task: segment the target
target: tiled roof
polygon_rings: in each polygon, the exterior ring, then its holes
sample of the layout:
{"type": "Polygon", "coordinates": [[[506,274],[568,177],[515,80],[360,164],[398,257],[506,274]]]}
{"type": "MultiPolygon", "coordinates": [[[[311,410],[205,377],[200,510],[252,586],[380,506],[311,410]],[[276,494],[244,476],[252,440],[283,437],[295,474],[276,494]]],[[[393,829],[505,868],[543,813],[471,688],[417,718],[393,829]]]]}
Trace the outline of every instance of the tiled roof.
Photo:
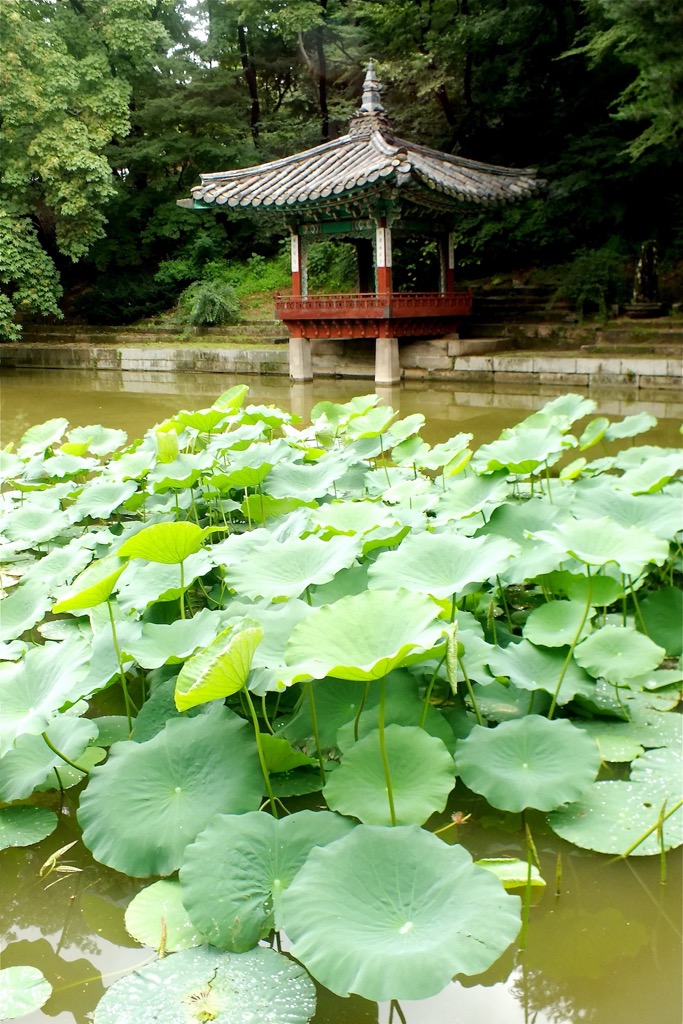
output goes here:
{"type": "Polygon", "coordinates": [[[444,153],[395,137],[380,102],[373,71],[370,67],[366,80],[362,107],[352,119],[347,135],[289,157],[242,169],[201,175],[201,184],[191,189],[193,200],[202,205],[289,208],[305,205],[324,206],[327,199],[336,200],[354,196],[378,182],[400,190],[407,189],[413,202],[419,202],[420,193],[427,198],[430,191],[458,203],[498,203],[522,199],[540,190],[545,184],[532,168],[519,170],[482,163],[444,153]]]}

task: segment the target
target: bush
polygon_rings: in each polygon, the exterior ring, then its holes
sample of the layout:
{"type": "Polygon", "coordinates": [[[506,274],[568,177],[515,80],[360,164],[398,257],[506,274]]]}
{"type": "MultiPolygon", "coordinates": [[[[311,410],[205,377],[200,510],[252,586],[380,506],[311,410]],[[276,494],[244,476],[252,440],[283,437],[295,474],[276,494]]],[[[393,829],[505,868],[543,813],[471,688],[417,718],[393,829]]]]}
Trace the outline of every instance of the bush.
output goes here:
{"type": "Polygon", "coordinates": [[[182,318],[185,323],[195,326],[218,326],[238,323],[241,319],[240,305],[234,287],[225,281],[216,280],[196,282],[182,293],[179,304],[182,318]]]}
{"type": "Polygon", "coordinates": [[[308,279],[310,291],[333,292],[342,292],[356,289],[357,269],[355,248],[350,244],[331,241],[324,241],[312,244],[308,256],[308,279]]]}
{"type": "Polygon", "coordinates": [[[77,298],[74,303],[75,310],[90,323],[119,325],[132,323],[145,318],[154,316],[166,310],[175,300],[176,291],[169,294],[169,288],[157,282],[151,273],[125,276],[104,275],[98,279],[94,286],[77,298]]]}
{"type": "Polygon", "coordinates": [[[557,294],[564,297],[575,307],[580,318],[584,317],[587,312],[596,312],[603,318],[607,318],[607,310],[610,305],[627,301],[630,293],[630,283],[627,271],[628,258],[612,246],[608,245],[596,250],[582,249],[575,254],[575,259],[561,270],[561,282],[557,294]]]}

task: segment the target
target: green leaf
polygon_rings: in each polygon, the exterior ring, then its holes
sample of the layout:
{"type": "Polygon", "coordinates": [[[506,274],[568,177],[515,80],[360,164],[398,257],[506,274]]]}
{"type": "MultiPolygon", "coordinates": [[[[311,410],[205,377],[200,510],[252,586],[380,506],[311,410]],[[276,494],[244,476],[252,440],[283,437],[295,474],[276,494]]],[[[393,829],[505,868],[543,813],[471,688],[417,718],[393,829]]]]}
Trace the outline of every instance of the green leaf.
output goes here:
{"type": "Polygon", "coordinates": [[[557,550],[570,555],[589,565],[603,566],[613,561],[622,573],[636,577],[648,563],[662,564],[668,558],[668,543],[644,528],[632,527],[626,530],[613,520],[606,517],[594,519],[584,517],[580,520],[566,520],[558,524],[551,531],[538,531],[535,536],[551,545],[557,550]]]}
{"type": "Polygon", "coordinates": [[[355,539],[347,537],[334,537],[325,542],[313,536],[302,539],[291,537],[283,541],[270,540],[246,553],[241,561],[231,566],[226,575],[227,584],[238,593],[252,599],[260,597],[271,600],[299,597],[309,586],[328,583],[341,569],[350,567],[355,561],[359,548],[355,539]]]}
{"type": "Polygon", "coordinates": [[[207,940],[197,930],[190,920],[182,902],[180,883],[176,880],[163,879],[141,890],[134,898],[128,906],[125,913],[125,926],[130,935],[142,944],[150,946],[158,950],[162,948],[169,953],[202,945],[207,940]]]}
{"type": "Polygon", "coordinates": [[[74,427],[68,431],[67,436],[71,442],[85,443],[89,451],[98,456],[103,456],[114,452],[125,444],[127,437],[126,432],[122,430],[109,428],[96,424],[82,427],[74,427]]]}
{"type": "MultiPolygon", "coordinates": [[[[594,784],[578,801],[553,811],[548,817],[548,823],[554,832],[570,843],[605,854],[622,855],[642,836],[649,830],[654,829],[632,852],[632,856],[656,855],[660,853],[660,843],[656,825],[665,802],[665,811],[674,809],[675,803],[668,795],[665,787],[626,781],[602,781],[594,784]]],[[[663,849],[670,849],[683,845],[683,806],[663,823],[663,849]]]]}
{"type": "Polygon", "coordinates": [[[546,884],[535,865],[531,865],[530,882],[529,878],[529,866],[526,861],[508,857],[480,859],[474,862],[476,866],[487,870],[494,874],[508,891],[520,888],[524,888],[529,884],[533,887],[545,888],[546,884]]]}
{"type": "Polygon", "coordinates": [[[8,595],[2,598],[2,614],[0,624],[0,638],[3,642],[17,639],[41,621],[50,605],[50,598],[45,589],[39,582],[29,581],[18,586],[8,595]]]}
{"type": "Polygon", "coordinates": [[[578,694],[591,696],[596,686],[592,678],[571,659],[565,668],[566,652],[537,646],[525,639],[518,643],[511,643],[506,648],[494,647],[488,657],[488,665],[495,676],[508,678],[515,686],[525,690],[542,690],[551,694],[555,693],[560,676],[564,673],[558,696],[558,704],[565,704],[578,694]]]}
{"type": "Polygon", "coordinates": [[[62,437],[68,425],[68,421],[64,418],[54,418],[31,427],[25,432],[21,438],[18,450],[18,454],[23,457],[39,454],[57,443],[62,437]]]}
{"type": "Polygon", "coordinates": [[[139,625],[139,633],[134,630],[134,624],[127,621],[126,626],[130,628],[120,632],[119,641],[124,653],[137,661],[143,668],[150,669],[158,668],[167,663],[171,664],[188,658],[198,649],[211,643],[224,625],[225,614],[210,611],[204,608],[191,619],[178,619],[168,624],[144,622],[139,625]]]}
{"type": "Polygon", "coordinates": [[[591,632],[590,614],[584,619],[586,612],[585,606],[579,602],[565,601],[551,601],[533,610],[524,624],[523,636],[533,643],[547,647],[560,647],[572,644],[576,639],[581,627],[581,639],[591,632]]]}
{"type": "Polygon", "coordinates": [[[55,813],[45,808],[33,806],[17,806],[0,808],[0,851],[12,847],[21,847],[30,846],[41,841],[51,834],[57,827],[58,819],[55,813]]]}
{"type": "Polygon", "coordinates": [[[278,738],[268,733],[263,733],[260,737],[266,763],[269,773],[278,773],[287,772],[297,767],[313,765],[318,763],[316,759],[294,749],[286,739],[278,738]]]}
{"type": "MultiPolygon", "coordinates": [[[[18,738],[13,748],[0,759],[0,800],[8,802],[29,797],[36,787],[45,782],[53,769],[69,768],[67,764],[49,748],[42,735],[25,735],[18,738]]],[[[45,732],[53,746],[77,763],[87,746],[97,735],[97,728],[92,721],[61,714],[45,732]]],[[[58,784],[55,776],[53,789],[58,784]]]]}
{"type": "Polygon", "coordinates": [[[113,553],[91,564],[79,575],[71,586],[52,608],[53,614],[71,611],[80,611],[94,607],[108,600],[112,593],[120,576],[128,563],[113,553]]]}
{"type": "Polygon", "coordinates": [[[183,666],[177,680],[175,694],[176,707],[181,712],[202,703],[227,697],[241,689],[249,673],[254,652],[263,637],[263,629],[256,624],[248,624],[249,620],[242,620],[241,624],[232,626],[222,632],[203,650],[189,659],[183,666]]]}
{"type": "Polygon", "coordinates": [[[293,945],[292,952],[319,982],[342,997],[354,992],[369,1000],[425,999],[441,991],[455,974],[473,975],[487,969],[516,937],[520,925],[518,897],[508,895],[491,873],[474,866],[469,855],[461,846],[449,846],[417,826],[391,828],[361,825],[347,836],[326,847],[314,850],[282,898],[282,923],[293,945]]]}
{"type": "Polygon", "coordinates": [[[370,587],[376,590],[387,590],[404,586],[414,592],[429,594],[437,600],[463,593],[470,584],[486,581],[501,571],[509,559],[520,552],[515,542],[502,538],[489,536],[473,538],[452,534],[425,533],[409,535],[397,550],[381,554],[369,571],[370,587]]]}
{"type": "Polygon", "coordinates": [[[579,644],[574,652],[575,661],[595,677],[602,677],[613,683],[621,683],[658,667],[666,655],[666,651],[644,635],[631,628],[609,625],[601,628],[579,644]]]}
{"type": "MultiPolygon", "coordinates": [[[[443,810],[454,783],[453,759],[442,741],[417,727],[393,724],[385,728],[385,740],[393,793],[396,821],[400,825],[423,824],[432,813],[443,810]]],[[[366,824],[388,825],[392,823],[378,730],[373,730],[344,753],[340,767],[332,773],[324,788],[324,795],[330,809],[356,817],[366,824]]]]}
{"type": "Polygon", "coordinates": [[[518,812],[530,807],[546,811],[579,797],[594,781],[600,765],[600,757],[595,743],[565,720],[548,720],[534,714],[525,718],[501,723],[492,730],[476,726],[467,738],[457,741],[455,760],[456,769],[465,784],[475,792],[485,796],[493,806],[507,811],[518,812]]]}
{"type": "Polygon", "coordinates": [[[4,1021],[14,1019],[39,1009],[49,998],[52,992],[52,987],[39,970],[31,966],[13,966],[0,970],[0,1018],[4,1021]]]}
{"type": "Polygon", "coordinates": [[[95,479],[84,488],[69,511],[70,516],[73,522],[78,522],[87,517],[95,519],[108,519],[115,510],[136,493],[137,485],[135,481],[116,482],[99,479],[95,479]]]}
{"type": "Polygon", "coordinates": [[[325,676],[358,680],[379,679],[403,663],[410,655],[426,653],[442,637],[443,625],[435,619],[436,608],[431,599],[400,589],[396,591],[377,590],[343,598],[334,604],[317,608],[295,627],[285,650],[285,659],[295,678],[321,678],[325,676]]]}
{"type": "Polygon", "coordinates": [[[609,418],[604,417],[598,417],[588,423],[578,440],[579,446],[579,450],[583,451],[593,446],[601,440],[605,435],[610,425],[609,418]]]}
{"type": "Polygon", "coordinates": [[[606,440],[610,441],[620,439],[636,436],[637,434],[645,432],[657,425],[657,418],[646,412],[641,412],[626,417],[621,421],[617,423],[611,423],[606,432],[606,440]]]}
{"type": "Polygon", "coordinates": [[[308,1024],[315,1011],[315,988],[303,969],[286,957],[268,948],[255,949],[239,955],[201,947],[183,950],[168,957],[139,968],[110,987],[95,1010],[94,1024],[140,1024],[142,1020],[162,1021],[166,1024],[185,1024],[189,1021],[213,1021],[217,1024],[235,1024],[240,1020],[249,1020],[263,1024],[308,1024]]]}
{"type": "Polygon", "coordinates": [[[194,524],[186,521],[157,523],[145,528],[126,540],[116,553],[122,558],[142,558],[148,561],[165,564],[179,564],[189,556],[198,552],[207,536],[214,532],[213,528],[202,529],[194,524]]]}
{"type": "Polygon", "coordinates": [[[683,653],[683,592],[677,587],[668,587],[650,593],[641,601],[640,608],[647,632],[652,641],[666,649],[667,655],[675,657],[683,653]]]}
{"type": "Polygon", "coordinates": [[[236,385],[222,393],[213,403],[213,408],[217,409],[225,413],[235,413],[241,408],[249,390],[247,385],[236,385]]]}
{"type": "Polygon", "coordinates": [[[113,745],[107,764],[93,770],[87,787],[81,797],[78,818],[83,830],[83,840],[98,861],[134,877],[170,874],[180,866],[184,849],[217,813],[243,813],[257,809],[261,799],[263,782],[253,736],[247,723],[223,707],[215,707],[209,714],[172,720],[152,739],[144,743],[129,741],[113,745]],[[111,820],[117,820],[117,829],[111,829],[111,820]]]}
{"type": "Polygon", "coordinates": [[[213,945],[236,952],[248,950],[275,927],[279,927],[279,908],[282,895],[298,872],[313,848],[326,845],[346,835],[354,826],[345,819],[329,812],[304,810],[278,820],[260,812],[241,815],[217,815],[186,851],[180,873],[183,902],[193,922],[213,945]]]}

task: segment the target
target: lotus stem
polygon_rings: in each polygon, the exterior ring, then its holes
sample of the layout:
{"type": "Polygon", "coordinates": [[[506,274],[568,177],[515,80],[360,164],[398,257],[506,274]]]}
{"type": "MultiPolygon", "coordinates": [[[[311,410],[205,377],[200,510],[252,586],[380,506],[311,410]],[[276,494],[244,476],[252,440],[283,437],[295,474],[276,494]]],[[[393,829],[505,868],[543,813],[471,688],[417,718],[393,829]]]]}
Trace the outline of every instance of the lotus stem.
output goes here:
{"type": "Polygon", "coordinates": [[[274,818],[278,818],[276,802],[270,781],[270,777],[262,746],[260,728],[257,715],[248,689],[244,686],[243,691],[251,715],[259,760],[264,780],[266,791],[271,809],[271,812],[274,818]]]}
{"type": "Polygon", "coordinates": [[[388,1021],[388,1024],[393,1024],[394,1016],[394,1010],[400,1023],[401,1024],[408,1024],[398,1000],[392,999],[390,1003],[390,1013],[388,1021]]]}
{"type": "Polygon", "coordinates": [[[311,680],[305,684],[305,689],[307,693],[310,705],[312,727],[314,739],[316,746],[316,752],[319,764],[321,780],[324,786],[325,780],[324,762],[319,734],[317,715],[315,700],[311,680]]]}
{"type": "Polygon", "coordinates": [[[522,817],[524,832],[528,849],[530,850],[535,864],[539,871],[541,870],[541,866],[540,861],[534,840],[530,828],[528,824],[525,809],[522,813],[522,817]]]}
{"type": "Polygon", "coordinates": [[[68,765],[85,775],[89,774],[88,770],[81,767],[62,752],[55,747],[49,739],[45,731],[41,735],[50,750],[68,765]]]}
{"type": "Polygon", "coordinates": [[[660,884],[665,885],[667,881],[667,874],[666,853],[664,845],[663,822],[663,816],[667,801],[665,800],[662,805],[657,824],[657,832],[660,850],[660,884]]]}
{"type": "MultiPolygon", "coordinates": [[[[505,594],[505,590],[501,583],[499,575],[496,575],[496,581],[499,591],[506,618],[508,623],[508,627],[512,633],[513,630],[513,625],[507,600],[505,594]]],[[[494,629],[494,640],[495,638],[495,627],[494,629]]]]}
{"type": "Polygon", "coordinates": [[[391,483],[386,462],[381,433],[378,436],[383,466],[388,487],[391,486],[391,483]]]}
{"type": "Polygon", "coordinates": [[[378,726],[379,732],[379,742],[384,771],[391,822],[391,826],[396,826],[397,822],[390,771],[390,767],[387,753],[385,737],[385,709],[386,679],[382,678],[380,685],[379,716],[378,726]]]}
{"type": "Polygon", "coordinates": [[[522,922],[519,940],[519,947],[520,951],[524,951],[526,944],[526,940],[530,915],[531,895],[532,855],[532,848],[527,841],[527,875],[524,892],[522,922]]]}
{"type": "Polygon", "coordinates": [[[270,721],[267,713],[266,700],[266,696],[264,693],[261,697],[261,701],[262,715],[265,724],[268,730],[271,735],[275,735],[275,734],[270,721]]]}
{"type": "Polygon", "coordinates": [[[639,601],[636,595],[636,591],[631,576],[628,576],[629,583],[632,599],[633,599],[635,614],[640,624],[641,630],[645,636],[649,637],[649,633],[642,615],[639,601]]]}
{"type": "Polygon", "coordinates": [[[589,573],[588,577],[589,581],[588,594],[585,608],[579,626],[571,644],[560,673],[553,695],[551,705],[548,712],[548,720],[552,719],[555,711],[562,683],[570,663],[575,649],[587,620],[591,605],[592,593],[592,579],[589,573]]]}
{"type": "Polygon", "coordinates": [[[420,728],[424,728],[427,714],[429,709],[431,696],[437,675],[446,658],[446,654],[444,654],[439,661],[432,675],[423,700],[423,706],[420,721],[420,728]]]}
{"type": "Polygon", "coordinates": [[[656,822],[649,828],[622,854],[612,860],[620,860],[625,859],[655,831],[661,831],[664,822],[683,806],[683,800],[679,800],[666,814],[663,813],[664,805],[656,822]]]}
{"type": "Polygon", "coordinates": [[[561,853],[558,852],[556,860],[555,879],[555,896],[559,898],[561,894],[562,874],[562,862],[561,853]]]}
{"type": "Polygon", "coordinates": [[[354,732],[354,741],[357,742],[359,738],[359,726],[360,718],[365,706],[369,692],[370,684],[370,679],[365,682],[363,693],[354,719],[353,734],[354,732]]]}
{"type": "Polygon", "coordinates": [[[484,726],[484,720],[478,707],[471,682],[463,662],[462,657],[458,654],[458,664],[463,674],[463,678],[465,682],[472,707],[476,717],[478,725],[484,726]]]}
{"type": "Polygon", "coordinates": [[[133,731],[131,709],[132,704],[127,685],[121,652],[118,641],[111,600],[106,600],[109,616],[113,642],[119,668],[120,681],[123,693],[126,713],[128,722],[129,734],[133,731]]]}
{"type": "Polygon", "coordinates": [[[179,564],[180,574],[180,617],[184,620],[186,616],[185,613],[185,600],[184,602],[185,594],[184,571],[184,564],[182,560],[179,564]]]}

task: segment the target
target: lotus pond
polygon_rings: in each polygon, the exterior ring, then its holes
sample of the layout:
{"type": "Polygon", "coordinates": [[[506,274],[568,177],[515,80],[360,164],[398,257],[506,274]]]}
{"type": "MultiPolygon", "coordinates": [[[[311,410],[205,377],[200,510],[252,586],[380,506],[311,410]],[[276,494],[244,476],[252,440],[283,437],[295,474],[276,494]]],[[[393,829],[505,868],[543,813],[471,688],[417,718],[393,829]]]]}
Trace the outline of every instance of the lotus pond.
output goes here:
{"type": "Polygon", "coordinates": [[[121,430],[54,419],[28,429],[14,449],[1,452],[3,579],[0,686],[0,829],[6,914],[0,1007],[4,1015],[110,1024],[211,1021],[273,1024],[472,1021],[678,1021],[680,862],[669,851],[683,844],[681,776],[682,451],[652,443],[653,416],[643,412],[610,422],[587,397],[563,394],[478,449],[467,432],[429,445],[420,413],[401,417],[374,395],[315,405],[309,427],[274,406],[248,404],[246,387],[236,386],[199,412],[180,411],[131,443],[121,430]],[[626,981],[635,962],[652,989],[626,981]],[[106,957],[106,993],[91,960],[106,957]],[[618,976],[620,991],[596,998],[618,976]],[[627,887],[628,906],[612,896],[627,887]]]}

